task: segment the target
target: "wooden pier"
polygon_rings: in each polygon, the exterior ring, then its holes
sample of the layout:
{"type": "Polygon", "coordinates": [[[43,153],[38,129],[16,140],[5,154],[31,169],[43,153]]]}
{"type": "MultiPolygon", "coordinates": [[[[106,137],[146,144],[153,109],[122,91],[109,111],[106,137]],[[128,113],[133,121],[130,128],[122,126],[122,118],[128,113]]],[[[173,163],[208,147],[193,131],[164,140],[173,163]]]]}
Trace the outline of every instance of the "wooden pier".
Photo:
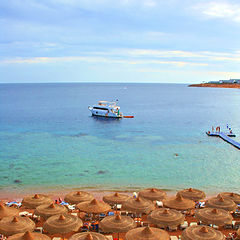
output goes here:
{"type": "Polygon", "coordinates": [[[230,138],[231,137],[236,137],[236,135],[231,133],[231,135],[229,132],[229,134],[222,132],[207,132],[205,133],[209,136],[220,137],[222,139],[235,147],[240,150],[240,143],[230,138]]]}

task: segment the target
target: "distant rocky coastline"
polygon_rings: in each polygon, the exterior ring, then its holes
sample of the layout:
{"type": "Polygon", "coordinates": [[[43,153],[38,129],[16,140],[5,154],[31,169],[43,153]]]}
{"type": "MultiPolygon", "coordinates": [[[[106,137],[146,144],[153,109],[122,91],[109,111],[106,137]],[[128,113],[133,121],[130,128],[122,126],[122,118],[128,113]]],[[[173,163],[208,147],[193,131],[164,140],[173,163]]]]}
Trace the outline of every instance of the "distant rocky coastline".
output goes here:
{"type": "Polygon", "coordinates": [[[203,83],[199,84],[192,84],[188,86],[191,87],[205,87],[220,88],[239,88],[240,90],[240,84],[238,83],[203,83]]]}

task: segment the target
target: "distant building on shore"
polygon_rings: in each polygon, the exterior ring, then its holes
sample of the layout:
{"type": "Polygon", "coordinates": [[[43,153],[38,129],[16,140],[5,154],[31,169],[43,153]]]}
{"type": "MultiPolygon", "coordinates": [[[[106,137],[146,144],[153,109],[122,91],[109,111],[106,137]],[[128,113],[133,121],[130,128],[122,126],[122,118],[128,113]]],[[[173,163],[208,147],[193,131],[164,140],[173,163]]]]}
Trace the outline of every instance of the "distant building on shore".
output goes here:
{"type": "Polygon", "coordinates": [[[231,84],[235,83],[240,84],[240,79],[230,79],[228,80],[211,81],[207,83],[214,84],[231,84]]]}

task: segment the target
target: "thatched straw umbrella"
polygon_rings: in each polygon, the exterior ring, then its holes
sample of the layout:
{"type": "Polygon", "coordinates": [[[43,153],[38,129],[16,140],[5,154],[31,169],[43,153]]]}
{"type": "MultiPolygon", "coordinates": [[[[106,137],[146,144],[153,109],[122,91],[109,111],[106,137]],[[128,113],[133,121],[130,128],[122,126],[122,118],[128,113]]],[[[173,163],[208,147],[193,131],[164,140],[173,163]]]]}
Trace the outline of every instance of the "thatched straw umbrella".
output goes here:
{"type": "Polygon", "coordinates": [[[24,197],[22,201],[22,205],[26,207],[27,208],[34,209],[38,206],[45,204],[51,204],[53,202],[51,198],[46,195],[40,194],[37,194],[33,195],[24,197]]]}
{"type": "Polygon", "coordinates": [[[119,233],[121,232],[126,232],[136,227],[137,227],[137,225],[133,219],[131,217],[127,216],[121,216],[118,214],[115,216],[108,216],[106,217],[100,222],[99,227],[105,232],[107,232],[118,233],[118,240],[119,238],[119,233]]]}
{"type": "Polygon", "coordinates": [[[19,217],[13,216],[15,217],[7,217],[3,218],[0,222],[0,234],[7,236],[13,235],[19,233],[23,233],[27,231],[31,231],[30,232],[34,231],[35,228],[35,224],[30,218],[26,217],[19,217]]]}
{"type": "Polygon", "coordinates": [[[156,208],[152,202],[153,201],[148,200],[138,197],[136,198],[131,198],[127,201],[124,203],[123,203],[122,207],[123,209],[133,213],[140,214],[144,213],[147,214],[156,208]]]}
{"type": "Polygon", "coordinates": [[[131,230],[127,232],[125,237],[126,239],[127,240],[170,240],[170,238],[169,234],[165,231],[157,228],[144,227],[140,227],[131,230]]]}
{"type": "Polygon", "coordinates": [[[185,218],[185,216],[180,212],[176,210],[172,209],[169,209],[163,208],[161,209],[157,209],[152,212],[147,218],[150,223],[155,224],[159,227],[164,227],[162,228],[170,227],[174,227],[179,225],[183,223],[185,218]]]}
{"type": "Polygon", "coordinates": [[[203,191],[197,189],[191,188],[187,188],[189,189],[185,189],[178,192],[183,198],[186,198],[194,201],[198,201],[203,199],[207,196],[206,195],[203,191]]]}
{"type": "Polygon", "coordinates": [[[166,198],[166,192],[163,191],[159,189],[153,188],[146,188],[148,189],[141,190],[138,194],[138,196],[152,201],[161,201],[166,198]]]}
{"type": "Polygon", "coordinates": [[[190,209],[195,208],[195,202],[189,199],[187,199],[182,197],[181,194],[177,193],[176,197],[172,197],[165,200],[163,200],[163,203],[164,207],[170,208],[183,211],[183,210],[187,210],[190,209]]]}
{"type": "Polygon", "coordinates": [[[227,211],[223,209],[217,209],[207,208],[203,208],[205,209],[200,209],[195,211],[195,215],[197,219],[207,225],[208,224],[212,224],[220,226],[222,226],[226,224],[231,223],[233,218],[231,214],[227,211]]]}
{"type": "Polygon", "coordinates": [[[91,200],[93,201],[88,202],[84,202],[77,204],[77,208],[81,211],[87,213],[98,214],[107,212],[111,210],[111,206],[106,203],[98,201],[95,199],[91,200]]]}
{"type": "Polygon", "coordinates": [[[5,206],[4,205],[3,203],[0,203],[0,220],[5,217],[15,216],[19,215],[19,211],[18,209],[5,206]]]}
{"type": "Polygon", "coordinates": [[[68,203],[73,204],[78,204],[78,203],[90,201],[94,199],[94,198],[90,193],[82,191],[75,191],[70,193],[69,193],[65,196],[64,200],[68,203]]]}
{"type": "Polygon", "coordinates": [[[51,238],[46,235],[40,233],[30,232],[28,231],[24,233],[15,234],[9,237],[8,240],[51,240],[51,238]]]}
{"type": "Polygon", "coordinates": [[[52,234],[65,234],[74,231],[78,231],[79,229],[83,224],[80,218],[77,217],[69,214],[62,215],[62,214],[60,215],[55,215],[47,219],[43,226],[43,229],[49,233],[52,234]]]}
{"type": "Polygon", "coordinates": [[[111,205],[122,204],[128,200],[131,197],[125,194],[121,194],[116,192],[116,193],[104,196],[103,199],[103,201],[111,205]]]}
{"type": "Polygon", "coordinates": [[[39,216],[44,217],[42,218],[46,219],[54,215],[60,214],[64,214],[68,212],[67,208],[64,206],[56,204],[51,203],[50,205],[48,204],[41,205],[37,207],[34,213],[39,216]]]}
{"type": "Polygon", "coordinates": [[[237,207],[237,204],[232,200],[228,198],[224,198],[220,195],[219,195],[216,197],[211,198],[206,201],[206,207],[213,208],[218,208],[223,209],[229,211],[235,211],[237,207]]]}
{"type": "Polygon", "coordinates": [[[235,202],[236,204],[240,204],[240,194],[229,192],[223,192],[219,194],[224,198],[229,198],[235,202]]]}
{"type": "Polygon", "coordinates": [[[236,233],[237,234],[237,238],[240,239],[240,228],[239,228],[236,233]]]}
{"type": "Polygon", "coordinates": [[[220,240],[224,240],[225,238],[223,234],[219,231],[218,231],[213,228],[207,226],[203,226],[199,225],[197,226],[192,226],[187,228],[183,231],[181,239],[184,240],[220,240]]]}
{"type": "Polygon", "coordinates": [[[103,235],[99,233],[94,232],[88,233],[90,232],[81,232],[83,233],[79,233],[75,234],[68,239],[71,240],[107,240],[107,238],[103,235]]]}

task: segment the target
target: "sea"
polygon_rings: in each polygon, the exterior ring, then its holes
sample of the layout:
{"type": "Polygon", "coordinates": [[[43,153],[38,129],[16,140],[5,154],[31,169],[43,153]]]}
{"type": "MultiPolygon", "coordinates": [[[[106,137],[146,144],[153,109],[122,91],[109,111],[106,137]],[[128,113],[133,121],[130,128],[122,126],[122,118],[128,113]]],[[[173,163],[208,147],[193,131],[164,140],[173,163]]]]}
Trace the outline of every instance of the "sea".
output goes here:
{"type": "Polygon", "coordinates": [[[149,187],[155,187],[171,191],[177,191],[181,189],[191,187],[203,190],[209,194],[213,194],[222,191],[240,192],[240,151],[221,139],[207,136],[205,132],[220,125],[222,131],[228,131],[227,126],[237,135],[235,140],[240,141],[240,89],[206,88],[196,88],[183,84],[97,83],[37,83],[35,84],[0,84],[0,192],[39,191],[43,189],[47,191],[64,191],[70,189],[123,190],[131,191],[149,187]],[[124,115],[133,115],[135,118],[113,119],[92,117],[88,107],[95,104],[100,100],[116,101],[124,115]]]}

